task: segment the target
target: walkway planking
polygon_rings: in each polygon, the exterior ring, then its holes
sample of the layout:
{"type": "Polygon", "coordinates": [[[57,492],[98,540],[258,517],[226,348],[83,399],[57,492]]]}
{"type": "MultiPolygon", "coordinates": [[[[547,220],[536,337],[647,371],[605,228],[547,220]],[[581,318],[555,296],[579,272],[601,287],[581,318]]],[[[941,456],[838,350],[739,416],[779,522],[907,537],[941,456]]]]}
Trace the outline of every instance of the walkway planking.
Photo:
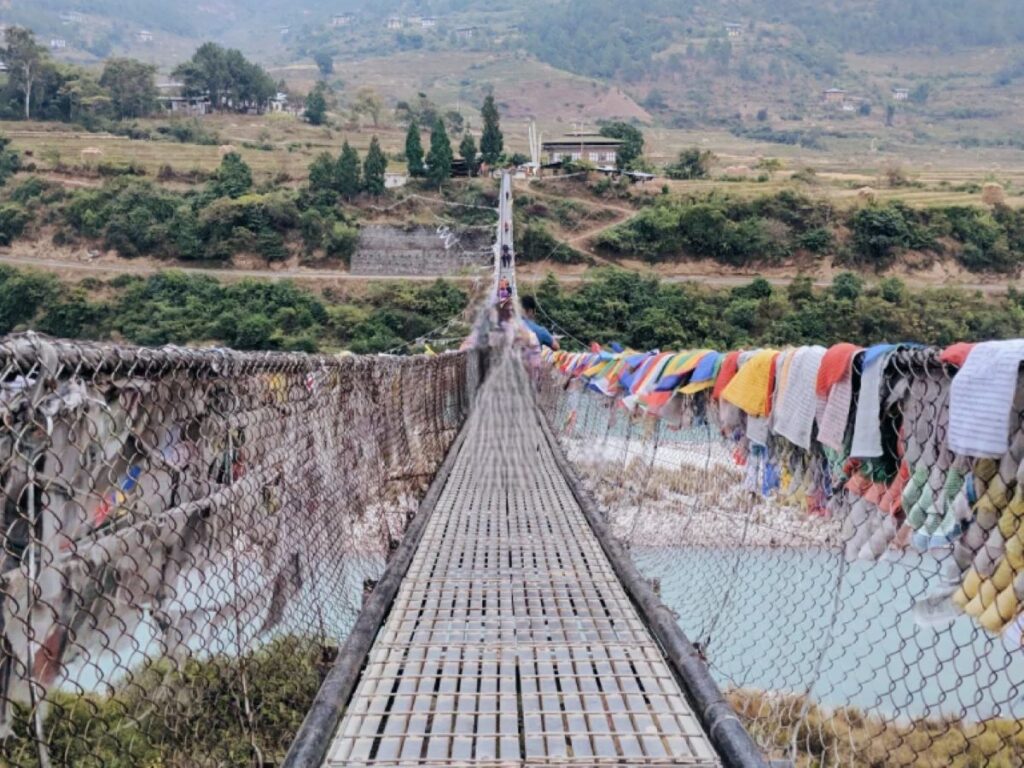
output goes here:
{"type": "Polygon", "coordinates": [[[325,766],[671,766],[720,766],[720,762],[656,644],[636,612],[558,468],[540,426],[524,369],[509,353],[490,374],[467,426],[467,437],[386,622],[378,636],[357,689],[331,744],[325,766]]]}

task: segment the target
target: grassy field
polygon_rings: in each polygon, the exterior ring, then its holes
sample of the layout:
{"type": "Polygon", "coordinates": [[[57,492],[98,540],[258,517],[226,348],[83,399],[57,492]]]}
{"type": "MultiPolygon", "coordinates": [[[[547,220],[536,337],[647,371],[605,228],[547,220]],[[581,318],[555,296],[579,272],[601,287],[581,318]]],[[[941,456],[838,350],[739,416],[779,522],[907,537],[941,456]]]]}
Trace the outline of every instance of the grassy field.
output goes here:
{"type": "MultiPolygon", "coordinates": [[[[277,114],[261,116],[217,115],[201,118],[200,123],[206,130],[216,133],[222,143],[233,146],[259,177],[266,179],[282,174],[296,180],[305,178],[309,164],[318,153],[328,151],[337,154],[343,142],[348,139],[360,152],[365,152],[373,135],[378,135],[385,151],[394,154],[404,148],[405,131],[395,126],[350,129],[311,126],[292,116],[277,114]]],[[[165,164],[180,172],[197,171],[212,172],[220,163],[221,151],[217,145],[203,145],[164,140],[134,140],[120,136],[84,132],[71,126],[53,123],[0,122],[0,131],[11,139],[14,148],[33,153],[30,159],[41,172],[49,171],[61,164],[72,166],[94,166],[101,162],[118,164],[137,163],[150,175],[155,176],[165,164]],[[98,148],[103,155],[83,159],[82,150],[98,148]]],[[[153,130],[167,121],[143,120],[138,125],[153,130]]],[[[391,170],[400,170],[400,165],[392,161],[391,170]]]]}
{"type": "MultiPolygon", "coordinates": [[[[871,151],[870,141],[834,149],[816,150],[752,141],[724,132],[697,132],[662,128],[645,130],[648,157],[655,165],[669,161],[683,148],[698,146],[713,151],[718,158],[709,181],[667,182],[672,191],[702,193],[719,190],[742,196],[764,194],[792,184],[791,175],[809,167],[817,173],[815,182],[800,185],[808,194],[824,197],[840,204],[857,202],[860,188],[871,187],[879,200],[899,198],[913,205],[972,204],[980,202],[980,185],[995,181],[1005,188],[1010,204],[1024,204],[1024,166],[1014,161],[1019,152],[995,149],[934,151],[930,154],[891,149],[871,151]],[[766,181],[758,181],[757,162],[768,157],[781,159],[784,168],[766,181]],[[911,185],[891,187],[887,175],[897,168],[911,185]],[[724,178],[727,168],[749,168],[744,178],[724,178]]],[[[375,134],[392,158],[389,170],[402,171],[404,166],[393,158],[404,150],[405,131],[387,113],[379,126],[350,124],[343,114],[335,115],[331,126],[313,127],[290,115],[214,115],[199,119],[202,127],[236,148],[262,181],[283,175],[295,181],[304,179],[310,162],[321,151],[337,152],[345,139],[364,153],[375,134]]],[[[0,122],[0,132],[11,138],[15,149],[28,152],[38,171],[46,173],[61,165],[93,167],[98,163],[137,163],[152,177],[166,164],[183,173],[194,170],[212,172],[220,162],[220,148],[165,140],[142,141],[106,134],[89,133],[61,123],[0,122]],[[97,148],[102,156],[83,159],[83,150],[97,148]]],[[[527,121],[506,115],[503,124],[508,152],[527,152],[527,121]]],[[[475,103],[455,101],[473,126],[479,122],[475,103]]],[[[565,125],[539,120],[543,134],[550,136],[567,129],[565,125]]],[[[153,132],[166,121],[139,121],[153,132]]]]}

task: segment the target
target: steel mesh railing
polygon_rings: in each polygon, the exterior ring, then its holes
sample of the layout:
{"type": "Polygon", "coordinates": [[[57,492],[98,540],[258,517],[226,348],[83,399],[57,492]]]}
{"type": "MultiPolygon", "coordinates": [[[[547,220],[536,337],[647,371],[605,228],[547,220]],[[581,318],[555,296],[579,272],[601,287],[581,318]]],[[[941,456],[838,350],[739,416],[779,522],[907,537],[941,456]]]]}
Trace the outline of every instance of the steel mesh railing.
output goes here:
{"type": "Polygon", "coordinates": [[[30,334],[0,341],[0,466],[4,522],[0,638],[0,766],[187,766],[270,765],[280,760],[312,700],[323,676],[360,610],[364,590],[372,587],[466,416],[481,375],[480,353],[472,350],[433,357],[331,357],[173,348],[155,350],[53,340],[30,334]]]}
{"type": "Polygon", "coordinates": [[[1008,453],[999,460],[954,456],[947,446],[950,383],[957,369],[943,362],[937,349],[904,346],[887,358],[880,383],[882,458],[861,462],[848,455],[859,386],[857,370],[843,451],[828,449],[815,440],[807,451],[770,432],[755,438],[746,414],[712,399],[710,389],[676,398],[657,416],[624,407],[622,397],[609,397],[554,369],[545,377],[539,402],[567,452],[641,570],[658,591],[767,755],[803,766],[1024,766],[1024,666],[1021,643],[1024,552],[1024,386],[1018,386],[1008,453]]]}

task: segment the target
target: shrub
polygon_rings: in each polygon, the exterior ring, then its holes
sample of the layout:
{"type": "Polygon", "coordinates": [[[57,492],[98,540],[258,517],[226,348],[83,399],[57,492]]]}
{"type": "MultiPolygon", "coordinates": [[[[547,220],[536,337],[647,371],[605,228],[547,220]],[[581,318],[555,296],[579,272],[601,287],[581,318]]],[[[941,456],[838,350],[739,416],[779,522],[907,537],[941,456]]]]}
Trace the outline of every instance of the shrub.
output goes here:
{"type": "Polygon", "coordinates": [[[58,281],[53,275],[18,270],[11,267],[0,265],[0,334],[10,333],[20,324],[30,321],[58,295],[60,288],[58,281]]]}
{"type": "Polygon", "coordinates": [[[36,176],[31,176],[14,187],[9,194],[10,201],[27,205],[31,200],[40,199],[47,204],[59,201],[63,196],[63,187],[36,176]]]}
{"type": "Polygon", "coordinates": [[[218,134],[209,130],[197,119],[187,120],[176,120],[165,126],[158,127],[156,132],[183,143],[191,143],[210,146],[216,146],[222,143],[218,134]]]}
{"type": "Polygon", "coordinates": [[[711,166],[715,159],[714,154],[709,151],[692,148],[680,152],[676,162],[665,167],[665,173],[670,179],[687,180],[707,178],[710,172],[711,166]]]}
{"type": "Polygon", "coordinates": [[[16,173],[21,167],[21,158],[18,152],[9,148],[10,143],[10,139],[0,134],[0,186],[5,185],[8,179],[16,173]]]}
{"type": "Polygon", "coordinates": [[[0,205],[0,245],[8,245],[22,234],[30,219],[28,212],[20,205],[16,203],[5,203],[0,205]]]}
{"type": "Polygon", "coordinates": [[[853,235],[853,246],[861,261],[880,267],[888,265],[899,251],[914,248],[928,247],[933,245],[928,236],[915,220],[915,214],[900,203],[891,203],[886,205],[873,205],[856,211],[851,218],[850,225],[853,235]]]}
{"type": "Polygon", "coordinates": [[[351,263],[351,258],[358,246],[360,234],[358,229],[336,221],[325,233],[323,237],[323,246],[325,254],[332,258],[342,259],[347,265],[351,263]]]}
{"type": "Polygon", "coordinates": [[[215,258],[224,259],[239,251],[253,251],[272,261],[285,259],[288,255],[283,235],[299,223],[299,212],[290,193],[276,192],[263,195],[246,195],[236,199],[224,198],[216,200],[204,209],[199,216],[199,226],[202,239],[206,244],[210,254],[215,258]]]}
{"type": "Polygon", "coordinates": [[[522,231],[516,252],[517,259],[526,262],[531,262],[547,260],[563,264],[578,264],[587,262],[586,257],[566,244],[555,239],[542,224],[529,225],[522,231]]]}
{"type": "Polygon", "coordinates": [[[857,275],[850,272],[844,272],[839,274],[833,279],[832,288],[832,293],[837,299],[854,301],[860,297],[863,289],[863,280],[857,275]]]}
{"type": "Polygon", "coordinates": [[[833,247],[835,239],[832,230],[826,227],[816,227],[800,234],[796,239],[796,243],[797,247],[815,254],[825,254],[833,247]]]}

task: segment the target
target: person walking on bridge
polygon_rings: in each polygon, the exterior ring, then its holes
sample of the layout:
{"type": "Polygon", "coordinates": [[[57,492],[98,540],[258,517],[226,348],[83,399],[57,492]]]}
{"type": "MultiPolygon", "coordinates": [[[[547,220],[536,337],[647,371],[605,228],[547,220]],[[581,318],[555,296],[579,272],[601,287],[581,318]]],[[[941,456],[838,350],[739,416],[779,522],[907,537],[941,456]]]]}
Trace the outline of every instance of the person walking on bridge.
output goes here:
{"type": "Polygon", "coordinates": [[[555,351],[559,350],[559,344],[547,328],[539,324],[536,320],[537,303],[535,297],[531,295],[525,295],[521,297],[521,305],[524,315],[523,320],[526,325],[536,336],[539,343],[555,351]]]}

